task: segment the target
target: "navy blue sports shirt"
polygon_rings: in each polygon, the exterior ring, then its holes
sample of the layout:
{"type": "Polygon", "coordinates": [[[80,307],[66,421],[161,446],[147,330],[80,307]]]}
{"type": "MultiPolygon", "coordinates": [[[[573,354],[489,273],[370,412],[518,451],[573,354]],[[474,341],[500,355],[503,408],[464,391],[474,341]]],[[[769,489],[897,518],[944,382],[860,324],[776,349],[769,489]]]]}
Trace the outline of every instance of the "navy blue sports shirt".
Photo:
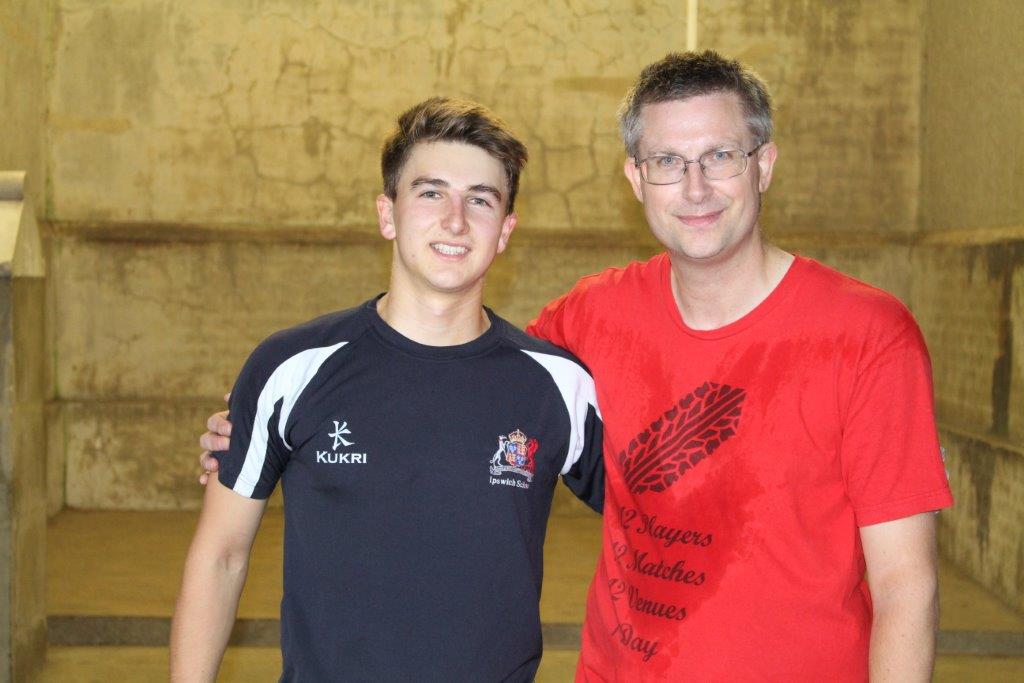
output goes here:
{"type": "Polygon", "coordinates": [[[491,327],[473,342],[447,347],[424,346],[402,336],[380,319],[374,299],[359,307],[334,313],[270,336],[252,353],[235,384],[229,407],[233,428],[229,451],[218,454],[220,482],[245,497],[266,498],[281,481],[285,507],[284,596],[281,607],[283,675],[286,681],[532,681],[542,653],[539,611],[544,536],[555,483],[560,475],[577,496],[599,512],[603,503],[602,429],[592,378],[570,353],[529,336],[487,310],[491,327]]]}

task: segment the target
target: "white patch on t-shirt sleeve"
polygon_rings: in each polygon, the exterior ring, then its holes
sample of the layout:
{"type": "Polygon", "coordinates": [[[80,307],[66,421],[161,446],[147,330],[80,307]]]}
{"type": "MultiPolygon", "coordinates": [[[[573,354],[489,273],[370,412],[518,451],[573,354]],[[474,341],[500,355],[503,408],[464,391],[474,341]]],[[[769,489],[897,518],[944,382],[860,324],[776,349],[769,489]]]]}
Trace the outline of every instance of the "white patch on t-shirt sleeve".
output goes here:
{"type": "Polygon", "coordinates": [[[299,396],[327,359],[348,342],[340,342],[330,346],[307,349],[292,356],[278,366],[267,381],[258,398],[251,438],[240,473],[233,488],[235,492],[250,498],[258,483],[265,463],[269,437],[268,424],[278,400],[284,399],[278,421],[278,434],[287,448],[292,449],[285,436],[285,428],[289,416],[299,396]]]}
{"type": "Polygon", "coordinates": [[[565,462],[559,474],[566,475],[578,459],[586,446],[584,432],[589,406],[593,406],[597,417],[602,417],[597,403],[595,386],[592,378],[580,365],[563,357],[525,350],[521,350],[533,359],[550,374],[559,390],[568,412],[570,424],[569,446],[565,462]]]}

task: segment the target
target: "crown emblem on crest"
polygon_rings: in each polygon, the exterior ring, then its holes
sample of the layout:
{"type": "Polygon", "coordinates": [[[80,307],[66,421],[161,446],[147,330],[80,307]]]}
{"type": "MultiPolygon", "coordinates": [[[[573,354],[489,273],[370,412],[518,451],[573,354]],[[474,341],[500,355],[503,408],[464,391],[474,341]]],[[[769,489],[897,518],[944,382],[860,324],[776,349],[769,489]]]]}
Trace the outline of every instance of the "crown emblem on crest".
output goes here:
{"type": "Polygon", "coordinates": [[[517,429],[509,434],[508,435],[508,440],[514,443],[519,444],[526,444],[528,437],[523,432],[517,429]]]}

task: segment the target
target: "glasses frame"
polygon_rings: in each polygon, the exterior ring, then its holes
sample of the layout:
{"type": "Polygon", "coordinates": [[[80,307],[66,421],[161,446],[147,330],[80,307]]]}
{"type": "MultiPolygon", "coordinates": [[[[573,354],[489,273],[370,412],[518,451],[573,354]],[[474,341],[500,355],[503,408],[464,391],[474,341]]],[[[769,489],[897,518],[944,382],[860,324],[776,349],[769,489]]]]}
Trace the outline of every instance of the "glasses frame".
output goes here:
{"type": "Polygon", "coordinates": [[[702,176],[709,181],[729,179],[743,174],[748,166],[749,159],[767,143],[761,143],[751,150],[747,151],[732,148],[709,150],[696,159],[689,160],[679,155],[663,154],[656,154],[634,162],[635,166],[640,170],[641,177],[645,183],[658,186],[665,186],[680,183],[684,179],[690,164],[696,164],[700,167],[702,176]],[[719,178],[709,178],[707,174],[707,168],[701,160],[707,155],[724,151],[737,151],[743,154],[743,168],[732,175],[719,178]],[[667,156],[676,156],[683,161],[684,167],[679,179],[671,182],[661,183],[652,182],[648,179],[647,162],[652,159],[661,158],[667,156]]]}

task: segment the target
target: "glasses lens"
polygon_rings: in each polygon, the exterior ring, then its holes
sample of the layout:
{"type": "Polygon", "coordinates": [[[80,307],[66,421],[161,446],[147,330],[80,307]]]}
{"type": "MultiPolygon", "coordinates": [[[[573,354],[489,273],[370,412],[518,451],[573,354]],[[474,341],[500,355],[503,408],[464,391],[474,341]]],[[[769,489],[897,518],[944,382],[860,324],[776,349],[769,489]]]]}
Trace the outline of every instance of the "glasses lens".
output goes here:
{"type": "Polygon", "coordinates": [[[686,165],[682,157],[666,155],[650,157],[643,161],[642,168],[645,173],[645,180],[652,184],[672,184],[680,181],[685,171],[686,165]]]}
{"type": "Polygon", "coordinates": [[[712,150],[700,156],[700,163],[704,176],[709,179],[724,179],[733,177],[742,173],[746,168],[747,157],[741,150],[712,150]]]}

